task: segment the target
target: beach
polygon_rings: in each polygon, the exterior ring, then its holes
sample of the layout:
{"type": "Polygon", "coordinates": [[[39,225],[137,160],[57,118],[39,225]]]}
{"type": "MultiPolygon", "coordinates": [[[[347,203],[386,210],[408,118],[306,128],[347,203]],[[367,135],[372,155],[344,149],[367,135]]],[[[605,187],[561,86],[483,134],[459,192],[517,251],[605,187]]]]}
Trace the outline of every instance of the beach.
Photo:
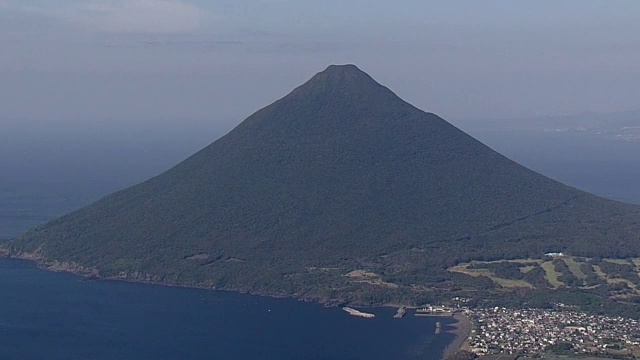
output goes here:
{"type": "Polygon", "coordinates": [[[471,323],[469,319],[462,313],[458,313],[453,316],[458,321],[451,325],[452,329],[446,331],[449,333],[453,333],[456,337],[451,344],[448,345],[443,354],[443,357],[449,356],[459,350],[463,349],[466,344],[471,332],[471,323]]]}

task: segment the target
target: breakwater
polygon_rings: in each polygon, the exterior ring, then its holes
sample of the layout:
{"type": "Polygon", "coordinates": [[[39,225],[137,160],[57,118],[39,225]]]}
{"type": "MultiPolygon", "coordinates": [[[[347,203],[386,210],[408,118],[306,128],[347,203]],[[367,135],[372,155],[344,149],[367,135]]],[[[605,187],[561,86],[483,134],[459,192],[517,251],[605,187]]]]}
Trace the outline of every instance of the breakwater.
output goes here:
{"type": "Polygon", "coordinates": [[[349,315],[366,318],[374,318],[375,316],[375,314],[363,312],[349,307],[343,307],[343,310],[346,311],[349,315]]]}

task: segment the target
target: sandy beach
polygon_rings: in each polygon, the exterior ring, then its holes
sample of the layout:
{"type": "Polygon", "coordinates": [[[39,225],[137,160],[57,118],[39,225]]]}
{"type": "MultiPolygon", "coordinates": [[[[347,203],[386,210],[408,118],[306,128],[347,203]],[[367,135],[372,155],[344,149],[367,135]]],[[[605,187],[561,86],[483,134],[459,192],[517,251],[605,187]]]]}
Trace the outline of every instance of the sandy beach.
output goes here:
{"type": "Polygon", "coordinates": [[[446,332],[453,333],[456,337],[452,343],[448,345],[443,354],[443,357],[450,355],[463,348],[466,343],[471,332],[471,322],[463,313],[458,313],[453,316],[458,321],[450,326],[454,327],[446,332]]]}

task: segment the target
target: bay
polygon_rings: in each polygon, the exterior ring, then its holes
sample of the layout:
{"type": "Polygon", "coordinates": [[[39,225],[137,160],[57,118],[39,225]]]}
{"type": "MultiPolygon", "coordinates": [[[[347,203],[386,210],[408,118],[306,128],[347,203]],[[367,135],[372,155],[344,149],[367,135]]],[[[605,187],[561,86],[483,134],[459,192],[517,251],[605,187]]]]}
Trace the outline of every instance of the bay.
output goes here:
{"type": "Polygon", "coordinates": [[[413,317],[411,313],[403,319],[392,319],[395,309],[385,308],[373,309],[376,319],[366,319],[350,316],[338,308],[326,308],[319,304],[303,302],[292,299],[279,299],[229,292],[179,288],[114,281],[86,281],[72,274],[48,272],[27,261],[12,259],[0,259],[0,360],[55,360],[194,359],[370,359],[438,359],[455,336],[448,333],[434,335],[437,320],[446,328],[455,320],[413,317]]]}

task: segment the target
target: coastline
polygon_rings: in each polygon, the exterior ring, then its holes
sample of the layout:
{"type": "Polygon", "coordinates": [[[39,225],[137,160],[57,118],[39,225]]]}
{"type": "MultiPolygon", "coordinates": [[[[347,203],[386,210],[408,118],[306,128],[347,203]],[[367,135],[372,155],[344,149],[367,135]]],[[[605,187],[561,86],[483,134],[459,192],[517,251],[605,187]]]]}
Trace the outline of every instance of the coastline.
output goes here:
{"type": "Polygon", "coordinates": [[[455,334],[455,339],[446,347],[443,353],[443,358],[445,358],[450,355],[451,355],[460,350],[464,350],[468,345],[468,340],[470,336],[472,326],[471,322],[468,317],[461,313],[456,313],[453,318],[457,320],[457,322],[451,325],[453,329],[447,331],[447,333],[455,334]]]}
{"type": "Polygon", "coordinates": [[[203,283],[179,283],[171,281],[162,281],[149,274],[142,274],[139,276],[106,276],[100,275],[96,269],[84,267],[73,262],[67,262],[51,261],[47,259],[39,254],[31,253],[12,254],[9,250],[0,246],[0,258],[23,260],[31,262],[44,271],[68,273],[83,278],[84,280],[107,281],[121,281],[125,282],[170,287],[207,290],[214,291],[224,291],[276,298],[293,298],[302,301],[317,302],[326,306],[337,306],[343,304],[337,300],[329,300],[313,298],[307,298],[293,294],[286,294],[274,292],[255,292],[247,289],[224,287],[212,287],[211,285],[203,283]]]}
{"type": "MultiPolygon", "coordinates": [[[[342,307],[343,305],[358,306],[370,308],[396,308],[415,309],[419,307],[393,303],[371,304],[364,304],[346,301],[342,299],[327,299],[306,297],[299,294],[288,294],[250,291],[245,289],[212,287],[204,284],[181,284],[172,282],[160,281],[149,276],[133,277],[120,277],[116,276],[110,277],[101,276],[96,269],[88,268],[72,263],[53,261],[49,261],[41,255],[29,253],[13,254],[7,249],[0,245],[0,258],[16,259],[30,261],[43,270],[53,272],[63,272],[72,274],[87,280],[99,280],[120,281],[169,287],[190,288],[214,291],[227,291],[274,298],[291,298],[306,302],[315,302],[328,307],[342,307]]],[[[452,317],[457,321],[445,332],[456,335],[454,339],[444,350],[443,358],[460,350],[464,349],[471,331],[471,322],[463,313],[457,313],[452,317]]],[[[371,314],[363,313],[369,318],[371,314]]]]}
{"type": "Polygon", "coordinates": [[[297,293],[292,294],[288,293],[261,291],[256,291],[246,288],[222,287],[216,287],[206,283],[182,283],[171,281],[163,281],[152,275],[146,274],[112,276],[102,276],[97,269],[93,268],[85,267],[74,262],[51,261],[39,253],[13,253],[6,247],[0,244],[0,258],[17,259],[33,262],[39,268],[46,271],[69,273],[80,277],[86,280],[93,280],[122,281],[126,282],[171,287],[198,289],[214,291],[226,291],[275,298],[290,298],[306,302],[314,302],[322,305],[326,307],[341,307],[346,305],[360,307],[371,308],[392,307],[397,308],[401,307],[410,308],[417,308],[400,304],[377,304],[363,303],[337,298],[323,298],[308,296],[297,293]]]}
{"type": "MultiPolygon", "coordinates": [[[[324,354],[327,359],[397,359],[419,354],[437,360],[443,349],[454,337],[448,335],[439,339],[429,331],[434,322],[418,319],[392,320],[392,309],[376,308],[370,310],[378,314],[374,320],[350,316],[340,308],[324,308],[318,304],[222,291],[199,291],[160,286],[129,285],[120,281],[83,281],[78,277],[36,268],[32,261],[1,259],[0,269],[5,276],[2,285],[16,291],[3,302],[9,326],[19,329],[25,316],[30,319],[34,308],[44,309],[28,324],[30,328],[52,339],[49,343],[64,343],[66,334],[79,334],[72,349],[57,348],[61,354],[56,356],[74,360],[88,360],[92,354],[114,358],[148,359],[149,352],[175,358],[210,359],[212,346],[224,358],[279,360],[299,357],[301,352],[324,354]],[[114,344],[131,344],[124,357],[121,350],[112,348],[114,344]],[[89,319],[89,326],[78,333],[78,320],[89,319]],[[140,323],[148,326],[150,333],[139,334],[140,323]],[[31,296],[35,301],[19,301],[31,296]],[[260,345],[246,348],[248,343],[260,345]],[[135,349],[138,353],[129,355],[135,349]],[[51,294],[56,298],[52,303],[51,294]]],[[[6,348],[29,357],[46,359],[51,349],[44,347],[28,347],[34,343],[29,332],[14,331],[6,348]]]]}
{"type": "MultiPolygon", "coordinates": [[[[158,281],[154,279],[141,277],[136,278],[110,277],[106,277],[99,275],[95,269],[86,268],[74,263],[63,263],[55,261],[48,261],[42,256],[38,254],[12,254],[7,249],[0,246],[0,258],[15,259],[29,261],[33,263],[39,268],[46,271],[55,272],[63,272],[72,274],[87,280],[99,280],[120,281],[170,287],[189,288],[219,291],[227,291],[274,298],[291,298],[307,302],[315,302],[328,307],[338,307],[346,304],[354,306],[364,306],[370,308],[398,308],[403,307],[409,309],[416,309],[416,306],[410,306],[392,303],[373,304],[360,304],[356,302],[349,302],[344,300],[311,298],[302,296],[295,294],[285,294],[249,291],[240,289],[226,288],[213,288],[209,286],[196,284],[179,284],[175,283],[158,281]]],[[[471,329],[472,325],[469,319],[462,313],[457,313],[452,316],[457,321],[447,327],[446,333],[455,335],[454,339],[444,350],[442,356],[444,358],[460,350],[464,350],[468,345],[467,341],[471,333],[471,329]]]]}

